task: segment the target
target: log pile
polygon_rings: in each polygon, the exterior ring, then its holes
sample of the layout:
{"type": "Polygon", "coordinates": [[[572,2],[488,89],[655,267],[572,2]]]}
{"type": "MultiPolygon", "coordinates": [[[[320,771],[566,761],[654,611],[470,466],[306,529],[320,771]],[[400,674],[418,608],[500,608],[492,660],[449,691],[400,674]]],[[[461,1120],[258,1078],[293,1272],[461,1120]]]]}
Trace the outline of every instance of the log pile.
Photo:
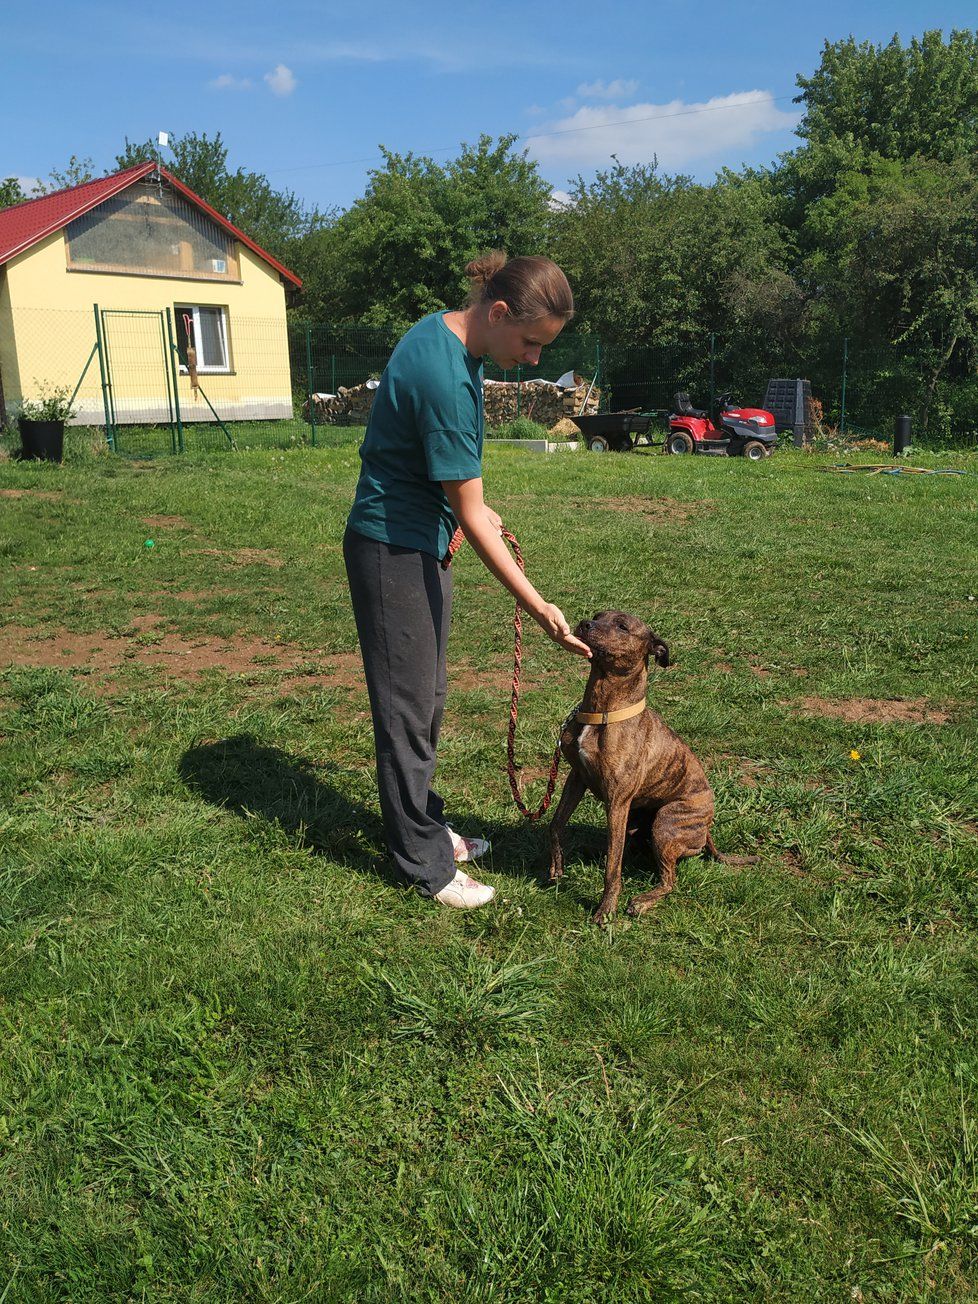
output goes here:
{"type": "MultiPolygon", "coordinates": [[[[317,393],[312,395],[316,424],[352,425],[366,425],[372,405],[376,384],[363,383],[352,387],[339,386],[337,394],[317,393]]],[[[309,421],[309,402],[307,398],[303,411],[304,420],[309,421]]]]}
{"type": "MultiPolygon", "coordinates": [[[[575,386],[564,388],[546,380],[528,380],[521,383],[484,380],[485,423],[488,428],[494,428],[522,416],[549,428],[575,415],[598,413],[601,391],[579,376],[575,376],[575,386]]],[[[349,387],[339,386],[337,394],[319,393],[312,396],[316,424],[333,424],[366,425],[377,383],[371,382],[349,387]]],[[[308,398],[303,409],[303,419],[310,420],[308,398]]]]}
{"type": "Polygon", "coordinates": [[[581,415],[585,407],[588,413],[597,413],[601,391],[595,387],[589,389],[589,383],[576,376],[578,383],[574,388],[562,388],[551,382],[543,380],[529,380],[521,383],[486,380],[484,384],[485,414],[486,427],[494,428],[522,416],[548,428],[573,415],[581,415]]]}

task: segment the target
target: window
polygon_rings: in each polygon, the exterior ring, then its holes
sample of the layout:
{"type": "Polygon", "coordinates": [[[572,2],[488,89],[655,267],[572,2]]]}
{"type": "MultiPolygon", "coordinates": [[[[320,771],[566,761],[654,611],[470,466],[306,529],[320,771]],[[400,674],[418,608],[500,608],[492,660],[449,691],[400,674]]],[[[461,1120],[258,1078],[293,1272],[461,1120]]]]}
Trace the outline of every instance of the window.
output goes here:
{"type": "Polygon", "coordinates": [[[196,366],[199,373],[217,373],[230,371],[230,358],[228,346],[227,309],[221,306],[176,304],[175,309],[177,344],[182,372],[187,370],[187,346],[192,345],[196,352],[196,366]]]}

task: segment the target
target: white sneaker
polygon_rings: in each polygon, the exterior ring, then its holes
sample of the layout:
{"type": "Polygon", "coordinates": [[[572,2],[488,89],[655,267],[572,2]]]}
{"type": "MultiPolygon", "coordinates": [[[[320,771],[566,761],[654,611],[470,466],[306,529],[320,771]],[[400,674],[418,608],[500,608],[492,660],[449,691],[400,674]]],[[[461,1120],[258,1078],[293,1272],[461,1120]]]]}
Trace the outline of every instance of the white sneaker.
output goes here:
{"type": "Polygon", "coordinates": [[[472,909],[488,903],[495,897],[495,887],[482,884],[471,878],[461,870],[458,870],[454,879],[436,894],[433,899],[444,905],[459,909],[472,909]]]}
{"type": "Polygon", "coordinates": [[[490,841],[479,838],[467,838],[459,835],[446,825],[446,829],[452,839],[455,863],[464,863],[476,860],[488,852],[490,848],[490,841]]]}

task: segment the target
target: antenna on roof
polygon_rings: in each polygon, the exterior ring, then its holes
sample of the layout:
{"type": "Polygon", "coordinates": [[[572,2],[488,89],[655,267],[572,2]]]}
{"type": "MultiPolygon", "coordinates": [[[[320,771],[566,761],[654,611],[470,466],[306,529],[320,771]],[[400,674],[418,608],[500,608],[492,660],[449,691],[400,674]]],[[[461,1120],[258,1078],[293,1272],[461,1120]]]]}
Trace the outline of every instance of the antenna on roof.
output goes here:
{"type": "Polygon", "coordinates": [[[164,131],[159,131],[157,139],[156,162],[156,177],[159,188],[160,197],[162,200],[162,186],[160,150],[169,146],[169,133],[164,131]]]}

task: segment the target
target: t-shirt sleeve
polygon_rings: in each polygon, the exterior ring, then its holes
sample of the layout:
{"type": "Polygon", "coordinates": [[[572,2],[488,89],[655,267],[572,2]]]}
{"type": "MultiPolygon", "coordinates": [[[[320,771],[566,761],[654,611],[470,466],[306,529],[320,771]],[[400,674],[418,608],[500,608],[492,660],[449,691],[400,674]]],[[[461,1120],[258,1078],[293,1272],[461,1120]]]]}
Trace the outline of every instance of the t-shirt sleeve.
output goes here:
{"type": "Polygon", "coordinates": [[[416,393],[416,421],[423,445],[429,479],[434,481],[471,479],[481,476],[481,441],[479,405],[472,383],[466,377],[449,375],[428,377],[416,393]]]}
{"type": "Polygon", "coordinates": [[[424,434],[423,441],[429,479],[434,481],[471,479],[481,477],[482,471],[478,435],[472,432],[452,430],[437,430],[424,434]]]}

